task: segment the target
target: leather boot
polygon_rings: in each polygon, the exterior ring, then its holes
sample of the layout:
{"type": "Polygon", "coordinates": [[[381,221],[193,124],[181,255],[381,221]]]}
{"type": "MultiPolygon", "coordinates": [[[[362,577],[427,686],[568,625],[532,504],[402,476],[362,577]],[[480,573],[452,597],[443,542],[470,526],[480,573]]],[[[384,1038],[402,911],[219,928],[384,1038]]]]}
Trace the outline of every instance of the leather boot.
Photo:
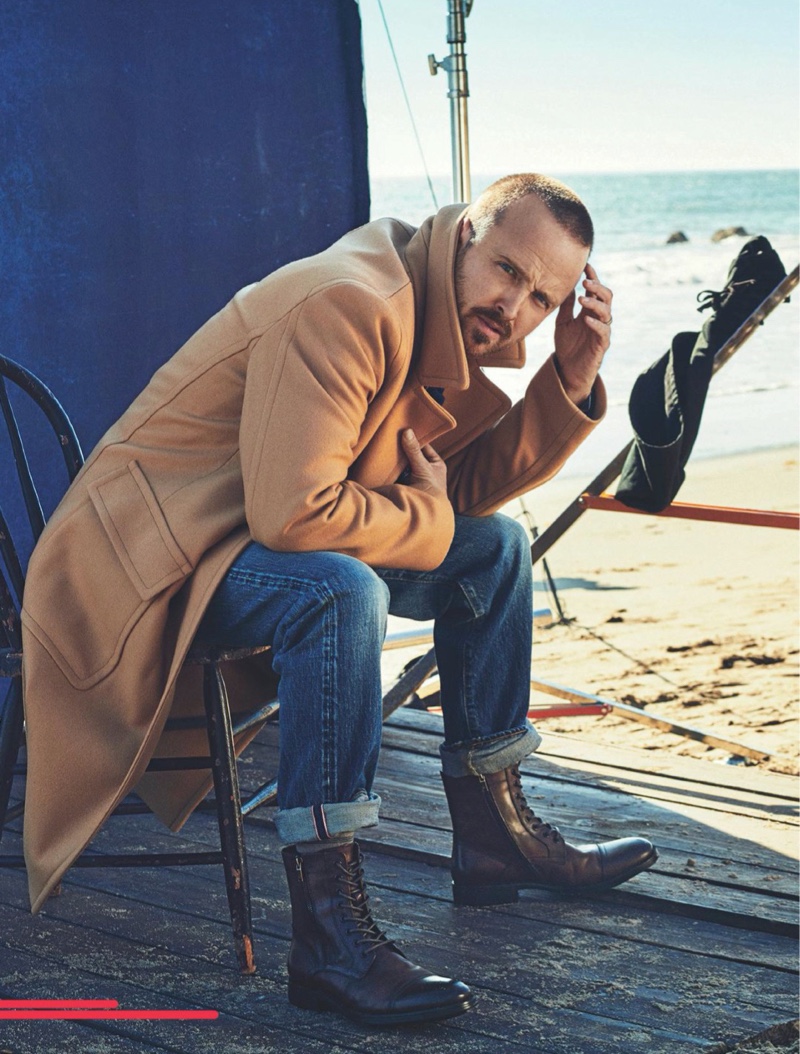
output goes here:
{"type": "Polygon", "coordinates": [[[470,906],[516,902],[520,889],[537,888],[563,893],[579,893],[603,890],[620,884],[653,864],[659,856],[652,844],[643,838],[624,838],[597,844],[574,846],[566,842],[557,829],[534,815],[523,795],[518,764],[492,774],[460,777],[442,775],[453,824],[453,851],[451,864],[454,902],[470,906]]]}
{"type": "Polygon", "coordinates": [[[292,939],[288,962],[290,1002],[299,1008],[339,1012],[361,1024],[376,1026],[436,1021],[462,1013],[472,1006],[471,991],[462,983],[432,974],[411,962],[381,930],[371,916],[364,882],[361,852],[356,842],[300,855],[293,846],[282,849],[292,905],[292,939]]]}

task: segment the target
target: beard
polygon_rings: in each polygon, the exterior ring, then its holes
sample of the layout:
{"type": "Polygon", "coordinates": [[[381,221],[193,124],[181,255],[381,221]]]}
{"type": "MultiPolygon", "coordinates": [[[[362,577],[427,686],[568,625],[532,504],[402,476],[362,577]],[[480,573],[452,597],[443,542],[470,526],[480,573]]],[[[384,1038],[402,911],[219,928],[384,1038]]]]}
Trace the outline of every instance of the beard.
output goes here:
{"type": "Polygon", "coordinates": [[[473,243],[469,242],[459,247],[456,258],[455,279],[456,304],[463,344],[468,356],[479,358],[506,351],[512,344],[511,336],[512,330],[511,323],[496,309],[489,306],[476,306],[465,310],[462,306],[465,300],[464,287],[464,256],[473,243]],[[495,337],[490,336],[479,324],[479,319],[497,331],[495,337]]]}
{"type": "Polygon", "coordinates": [[[511,346],[511,326],[499,312],[489,307],[475,307],[466,312],[458,312],[463,342],[467,354],[474,357],[481,357],[504,352],[511,346]],[[478,319],[491,326],[496,332],[493,338],[478,324],[478,319]]]}

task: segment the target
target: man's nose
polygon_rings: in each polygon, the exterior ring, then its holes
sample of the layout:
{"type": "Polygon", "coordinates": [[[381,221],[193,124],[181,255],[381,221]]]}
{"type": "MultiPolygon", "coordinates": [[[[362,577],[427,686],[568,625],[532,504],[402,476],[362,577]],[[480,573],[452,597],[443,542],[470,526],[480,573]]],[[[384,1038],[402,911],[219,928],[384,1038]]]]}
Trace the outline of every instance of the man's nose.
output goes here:
{"type": "Polygon", "coordinates": [[[498,296],[495,306],[502,314],[506,320],[511,321],[515,320],[519,311],[527,296],[526,290],[506,290],[498,296]]]}

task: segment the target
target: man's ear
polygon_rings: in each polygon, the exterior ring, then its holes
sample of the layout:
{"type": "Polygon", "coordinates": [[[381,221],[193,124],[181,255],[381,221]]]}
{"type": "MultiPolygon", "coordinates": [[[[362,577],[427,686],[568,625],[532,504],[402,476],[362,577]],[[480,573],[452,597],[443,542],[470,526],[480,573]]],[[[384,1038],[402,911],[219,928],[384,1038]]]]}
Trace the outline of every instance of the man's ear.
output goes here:
{"type": "Polygon", "coordinates": [[[465,216],[461,223],[461,226],[459,234],[459,245],[463,248],[474,239],[474,228],[469,216],[465,216]]]}

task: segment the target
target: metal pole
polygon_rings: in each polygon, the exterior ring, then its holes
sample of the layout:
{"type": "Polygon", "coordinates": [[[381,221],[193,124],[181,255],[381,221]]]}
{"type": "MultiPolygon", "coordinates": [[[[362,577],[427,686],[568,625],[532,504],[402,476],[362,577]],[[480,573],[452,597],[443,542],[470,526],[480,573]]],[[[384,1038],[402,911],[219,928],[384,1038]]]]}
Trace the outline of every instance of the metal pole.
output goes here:
{"type": "Polygon", "coordinates": [[[469,96],[465,46],[466,40],[465,22],[472,5],[471,0],[448,0],[447,40],[450,47],[450,54],[439,63],[433,54],[428,56],[429,68],[432,75],[436,75],[440,67],[448,73],[448,97],[450,101],[453,195],[455,201],[469,202],[471,197],[469,150],[468,113],[467,100],[469,96]]]}

